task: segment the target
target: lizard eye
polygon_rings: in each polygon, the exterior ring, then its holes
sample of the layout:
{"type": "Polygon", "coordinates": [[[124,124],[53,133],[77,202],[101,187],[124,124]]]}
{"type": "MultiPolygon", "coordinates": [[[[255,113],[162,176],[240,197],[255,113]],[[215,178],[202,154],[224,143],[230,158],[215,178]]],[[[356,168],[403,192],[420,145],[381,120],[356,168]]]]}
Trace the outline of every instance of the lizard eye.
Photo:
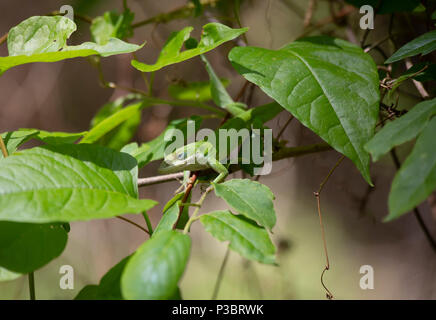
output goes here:
{"type": "Polygon", "coordinates": [[[181,152],[183,153],[179,153],[177,156],[177,159],[180,160],[184,160],[186,157],[186,152],[181,152]]]}

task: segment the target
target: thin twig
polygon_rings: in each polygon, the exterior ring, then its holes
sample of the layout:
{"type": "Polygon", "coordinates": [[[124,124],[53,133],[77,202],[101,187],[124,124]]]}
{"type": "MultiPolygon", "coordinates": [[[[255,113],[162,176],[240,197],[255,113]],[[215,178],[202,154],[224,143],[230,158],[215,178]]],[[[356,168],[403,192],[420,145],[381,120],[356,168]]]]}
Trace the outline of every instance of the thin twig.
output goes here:
{"type": "Polygon", "coordinates": [[[287,127],[294,118],[294,116],[292,115],[290,115],[287,121],[283,127],[282,127],[277,136],[276,139],[279,139],[284,132],[287,127]]]}
{"type": "Polygon", "coordinates": [[[150,232],[138,224],[128,219],[121,216],[117,216],[115,217],[126,222],[133,225],[150,235],[150,232]]]}
{"type": "MultiPolygon", "coordinates": [[[[185,204],[188,198],[191,193],[191,191],[194,186],[198,176],[197,173],[193,173],[186,188],[184,195],[182,199],[182,204],[185,204]]],[[[181,217],[182,213],[184,209],[184,205],[181,205],[179,208],[179,213],[176,221],[173,226],[173,228],[174,230],[177,226],[181,217]]]]}
{"type": "Polygon", "coordinates": [[[30,300],[36,300],[35,287],[35,285],[34,272],[30,272],[28,275],[29,289],[30,300]]]}
{"type": "Polygon", "coordinates": [[[224,258],[220,267],[216,282],[214,287],[213,294],[211,300],[216,300],[218,295],[218,293],[220,288],[224,273],[225,267],[226,267],[230,251],[229,246],[228,246],[226,250],[224,258]]]}
{"type": "Polygon", "coordinates": [[[346,156],[342,155],[321,183],[317,192],[314,192],[317,202],[317,207],[320,225],[324,251],[326,260],[326,264],[321,274],[321,283],[326,291],[326,296],[329,300],[333,299],[333,295],[324,283],[323,278],[325,272],[330,269],[330,265],[328,253],[324,227],[322,219],[321,207],[320,202],[320,195],[325,185],[335,170],[341,163],[346,156]]]}
{"type": "MultiPolygon", "coordinates": [[[[419,93],[423,99],[427,99],[431,96],[429,94],[424,87],[422,83],[417,81],[414,79],[412,79],[412,81],[416,88],[419,93]]],[[[406,68],[409,69],[414,66],[413,65],[411,61],[409,60],[411,59],[406,59],[405,62],[406,68]]],[[[421,69],[420,73],[422,71],[421,69]]]]}
{"type": "Polygon", "coordinates": [[[177,180],[183,177],[183,172],[178,172],[180,173],[176,173],[170,174],[157,176],[145,178],[138,178],[138,187],[150,186],[151,185],[163,183],[168,182],[175,180],[177,180]]]}
{"type": "Polygon", "coordinates": [[[8,157],[8,155],[9,155],[6,147],[2,136],[0,134],[0,148],[2,152],[4,158],[8,157]]]}

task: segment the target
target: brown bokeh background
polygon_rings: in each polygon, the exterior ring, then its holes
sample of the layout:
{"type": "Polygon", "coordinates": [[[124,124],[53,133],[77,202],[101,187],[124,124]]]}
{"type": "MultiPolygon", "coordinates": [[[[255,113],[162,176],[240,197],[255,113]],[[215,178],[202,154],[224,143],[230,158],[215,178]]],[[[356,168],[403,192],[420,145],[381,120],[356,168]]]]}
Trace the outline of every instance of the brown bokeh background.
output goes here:
{"type": "MultiPolygon", "coordinates": [[[[391,159],[386,157],[370,168],[376,186],[370,189],[350,160],[345,160],[330,179],[321,196],[331,267],[324,278],[326,283],[337,299],[436,299],[436,257],[411,213],[391,223],[381,222],[387,213],[387,197],[394,170],[391,159]],[[361,290],[359,269],[362,265],[372,265],[375,273],[375,290],[361,290]]],[[[259,180],[272,189],[276,197],[275,204],[278,220],[272,239],[279,246],[278,267],[250,263],[235,253],[231,253],[218,298],[232,299],[325,299],[325,294],[320,283],[320,274],[325,265],[315,199],[313,193],[340,156],[337,152],[331,151],[273,163],[273,173],[259,180]]],[[[88,129],[91,118],[104,103],[127,93],[120,90],[101,88],[96,71],[86,59],[72,59],[60,62],[32,64],[13,68],[0,77],[0,132],[24,128],[76,132],[88,129]]],[[[72,299],[85,284],[96,284],[107,270],[133,251],[146,239],[142,231],[116,219],[73,223],[67,247],[60,257],[36,272],[36,290],[38,299],[72,299]],[[61,290],[59,286],[59,268],[66,263],[74,267],[75,290],[61,290]]],[[[309,1],[275,0],[247,0],[242,2],[241,13],[242,25],[250,27],[247,37],[249,45],[276,49],[293,40],[304,31],[303,18],[309,1]]],[[[203,230],[199,224],[193,224],[193,248],[187,270],[181,282],[182,295],[186,299],[210,299],[226,245],[218,242],[203,230]]],[[[122,10],[122,0],[94,1],[63,1],[0,0],[0,33],[4,34],[13,26],[32,15],[42,15],[59,9],[61,5],[70,4],[79,12],[94,17],[108,10],[122,10]]],[[[192,24],[195,37],[208,20],[205,16],[138,28],[130,41],[138,44],[146,40],[146,46],[137,53],[139,60],[151,63],[155,60],[164,42],[171,32],[192,24]]],[[[160,105],[145,110],[142,123],[135,138],[139,142],[147,141],[159,135],[171,119],[201,113],[198,109],[160,105]]],[[[157,71],[153,94],[159,97],[167,97],[167,87],[171,82],[208,80],[208,76],[199,59],[195,59],[157,71]]],[[[105,79],[130,87],[145,88],[140,74],[130,66],[131,54],[102,59],[105,79]]],[[[226,56],[233,44],[225,44],[207,55],[219,75],[230,80],[229,92],[235,96],[245,81],[232,68],[226,56]]],[[[187,0],[128,0],[128,5],[136,13],[135,22],[185,5],[187,0]]],[[[159,220],[163,206],[179,185],[175,182],[141,188],[141,196],[157,200],[160,204],[150,211],[154,227],[159,220]]],[[[348,27],[329,24],[311,34],[323,32],[353,41],[360,39],[363,32],[358,28],[359,14],[357,10],[348,17],[348,27]]],[[[290,146],[320,142],[319,138],[294,120],[283,135],[290,146]]],[[[22,277],[13,281],[0,283],[0,299],[28,299],[27,278],[22,277]]],[[[90,40],[89,25],[77,20],[78,30],[68,42],[74,44],[90,40]]],[[[387,25],[386,17],[379,17],[368,39],[370,43],[385,36],[387,25]]],[[[419,101],[414,88],[405,86],[399,102],[402,107],[408,107],[419,101]]],[[[432,232],[436,234],[436,222],[428,204],[424,203],[419,207],[432,232]]],[[[319,21],[329,16],[329,2],[320,0],[312,20],[319,21]]],[[[203,208],[203,212],[225,208],[224,202],[210,195],[203,208]]],[[[270,101],[259,89],[254,89],[251,106],[257,106],[270,101]]],[[[285,111],[268,125],[278,131],[289,117],[285,111]]],[[[236,26],[224,13],[209,9],[209,17],[236,26]]],[[[156,175],[157,163],[152,163],[140,171],[140,178],[156,175]]],[[[402,159],[410,148],[410,144],[398,149],[402,159]]],[[[143,224],[142,216],[128,215],[131,219],[143,224]]],[[[7,55],[6,45],[1,45],[0,56],[7,55]]],[[[382,64],[383,58],[374,51],[375,60],[382,64]]],[[[195,191],[194,200],[200,194],[195,191]]],[[[217,125],[211,121],[205,124],[217,125]]]]}

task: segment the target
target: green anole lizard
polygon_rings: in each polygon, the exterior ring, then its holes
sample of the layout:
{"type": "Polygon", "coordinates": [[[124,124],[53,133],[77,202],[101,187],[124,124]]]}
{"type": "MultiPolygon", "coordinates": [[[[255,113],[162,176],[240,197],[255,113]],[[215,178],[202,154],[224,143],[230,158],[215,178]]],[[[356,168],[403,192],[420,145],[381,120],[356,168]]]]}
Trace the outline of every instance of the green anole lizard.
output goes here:
{"type": "Polygon", "coordinates": [[[219,174],[213,181],[212,183],[218,183],[223,181],[228,174],[226,167],[219,162],[216,157],[216,151],[214,147],[210,142],[204,141],[197,141],[199,142],[194,142],[179,148],[170,154],[166,155],[164,160],[161,164],[160,168],[158,169],[159,173],[166,174],[180,172],[184,171],[184,183],[188,180],[190,171],[198,171],[212,169],[219,174]]]}

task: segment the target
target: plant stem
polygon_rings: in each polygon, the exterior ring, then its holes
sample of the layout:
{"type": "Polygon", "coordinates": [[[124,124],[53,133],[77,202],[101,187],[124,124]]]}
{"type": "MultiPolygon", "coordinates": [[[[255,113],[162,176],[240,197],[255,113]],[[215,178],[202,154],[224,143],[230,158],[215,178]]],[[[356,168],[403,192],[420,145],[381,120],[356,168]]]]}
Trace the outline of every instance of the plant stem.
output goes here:
{"type": "Polygon", "coordinates": [[[29,289],[30,300],[36,300],[35,289],[35,283],[34,276],[34,272],[30,272],[28,275],[29,289]]]}
{"type": "Polygon", "coordinates": [[[4,158],[8,157],[8,152],[3,139],[1,135],[0,136],[0,148],[4,157],[4,158]]]}
{"type": "Polygon", "coordinates": [[[213,294],[211,299],[216,301],[218,294],[220,288],[224,273],[225,267],[226,267],[230,251],[229,246],[227,246],[226,252],[224,258],[220,267],[216,282],[214,287],[213,294]]]}
{"type": "Polygon", "coordinates": [[[187,222],[183,231],[184,234],[187,234],[192,223],[196,220],[197,220],[197,216],[202,205],[208,193],[213,190],[213,186],[209,186],[211,187],[208,187],[201,197],[197,203],[196,202],[197,207],[194,211],[194,212],[187,222]]]}
{"type": "Polygon", "coordinates": [[[153,233],[153,228],[151,224],[151,222],[147,213],[147,212],[144,211],[142,214],[146,222],[147,226],[149,232],[148,232],[151,237],[153,233]]]}
{"type": "Polygon", "coordinates": [[[151,235],[150,232],[138,224],[133,221],[132,221],[129,219],[125,218],[121,216],[117,216],[115,217],[126,222],[130,224],[135,226],[148,234],[151,235]]]}

